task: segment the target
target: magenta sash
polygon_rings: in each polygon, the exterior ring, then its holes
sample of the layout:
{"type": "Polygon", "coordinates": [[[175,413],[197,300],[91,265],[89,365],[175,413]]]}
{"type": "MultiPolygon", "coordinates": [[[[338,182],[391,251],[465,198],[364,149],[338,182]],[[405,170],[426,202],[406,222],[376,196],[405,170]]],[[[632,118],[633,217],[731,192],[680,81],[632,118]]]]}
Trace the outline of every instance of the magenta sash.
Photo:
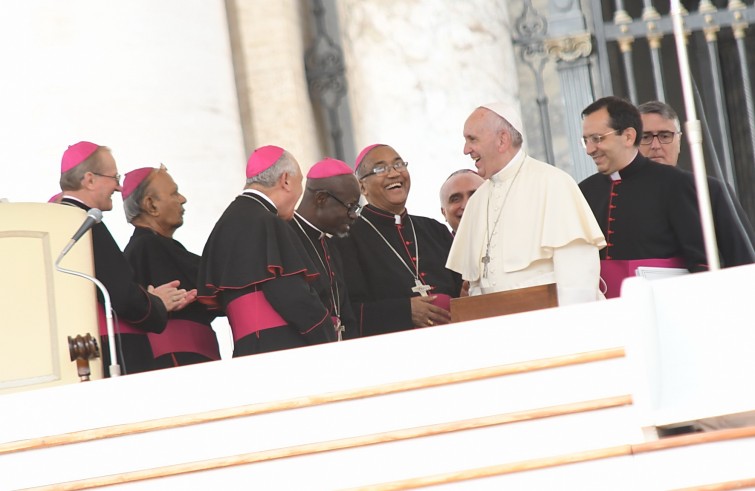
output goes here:
{"type": "Polygon", "coordinates": [[[257,291],[245,295],[235,299],[228,304],[226,308],[226,312],[233,335],[235,341],[261,330],[288,325],[287,323],[270,304],[267,300],[262,291],[257,291]]]}
{"type": "Polygon", "coordinates": [[[606,284],[605,298],[614,298],[619,297],[622,282],[625,278],[635,276],[637,268],[643,266],[665,268],[685,268],[684,261],[678,257],[663,259],[612,260],[601,260],[601,277],[606,284]]]}
{"type": "Polygon", "coordinates": [[[211,327],[194,321],[179,319],[170,319],[167,324],[165,329],[161,334],[147,333],[154,357],[157,358],[168,353],[181,352],[196,353],[212,360],[220,360],[220,354],[217,339],[211,327]]]}
{"type": "MultiPolygon", "coordinates": [[[[116,323],[116,319],[114,315],[113,320],[113,325],[115,334],[131,334],[146,335],[145,331],[135,328],[126,320],[118,318],[116,323]]],[[[108,336],[104,306],[98,302],[97,307],[99,330],[100,336],[108,336]]]]}

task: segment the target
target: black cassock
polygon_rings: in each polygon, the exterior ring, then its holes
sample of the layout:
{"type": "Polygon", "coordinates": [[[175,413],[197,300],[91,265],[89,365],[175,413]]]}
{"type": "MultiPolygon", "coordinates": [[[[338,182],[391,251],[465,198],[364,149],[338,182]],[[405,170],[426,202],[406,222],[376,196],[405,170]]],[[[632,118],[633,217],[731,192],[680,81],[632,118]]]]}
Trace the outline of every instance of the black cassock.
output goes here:
{"type": "MultiPolygon", "coordinates": [[[[143,286],[158,286],[176,280],[180,281],[179,288],[190,290],[195,289],[200,257],[189,251],[179,242],[172,238],[164,237],[150,229],[136,226],[129,242],[124,250],[124,254],[134,271],[137,281],[143,286]]],[[[211,312],[205,304],[194,302],[183,309],[169,313],[168,326],[162,334],[148,336],[151,342],[157,365],[161,368],[185,365],[219,359],[219,347],[210,323],[217,314],[211,312]]]]}
{"type": "Polygon", "coordinates": [[[320,274],[313,284],[323,304],[329,309],[331,316],[339,319],[343,329],[343,339],[348,339],[356,337],[357,323],[352,311],[348,293],[343,274],[343,264],[338,248],[333,245],[333,239],[328,237],[297,214],[289,223],[301,241],[316,269],[320,274]]]}
{"type": "MultiPolygon", "coordinates": [[[[462,281],[460,275],[444,267],[454,238],[446,226],[433,219],[402,213],[398,225],[394,214],[369,205],[363,209],[361,217],[352,225],[349,237],[334,240],[340,251],[344,266],[344,274],[353,310],[358,322],[358,337],[413,329],[410,298],[419,294],[411,289],[416,286],[417,264],[421,283],[430,286],[429,294],[454,298],[459,296],[462,281]],[[393,250],[386,244],[386,240],[392,246],[393,250]]],[[[448,309],[447,301],[443,307],[448,309]]]]}
{"type": "MultiPolygon", "coordinates": [[[[755,259],[752,255],[749,247],[755,239],[755,235],[750,222],[736,197],[731,193],[733,209],[729,205],[726,195],[728,185],[710,175],[707,180],[717,244],[721,265],[721,267],[730,267],[753,263],[755,259]],[[742,229],[738,226],[738,221],[741,221],[742,229]]],[[[694,174],[688,171],[682,171],[688,175],[694,182],[694,174]]]]}
{"type": "Polygon", "coordinates": [[[681,258],[690,272],[706,270],[707,264],[695,189],[692,180],[682,171],[674,167],[654,162],[639,154],[628,166],[618,172],[620,179],[615,181],[609,176],[598,173],[583,180],[579,186],[595,216],[607,241],[607,246],[600,251],[600,258],[617,260],[681,258]]]}
{"type": "MultiPolygon", "coordinates": [[[[164,330],[167,322],[167,312],[163,303],[157,296],[150,294],[137,282],[133,271],[105,224],[101,222],[92,228],[92,236],[95,276],[107,289],[115,312],[114,320],[117,354],[122,373],[137,373],[155,369],[156,365],[146,333],[150,332],[159,333],[164,330]]],[[[109,376],[109,367],[111,363],[105,326],[101,315],[100,324],[101,350],[106,377],[109,376]]],[[[91,209],[79,201],[65,196],[60,202],[87,210],[91,209]]],[[[104,301],[98,289],[97,296],[100,305],[104,307],[104,301]]]]}
{"type": "Polygon", "coordinates": [[[328,311],[310,284],[316,277],[317,273],[299,239],[289,225],[277,215],[275,207],[260,195],[246,191],[230,204],[216,224],[206,244],[199,264],[198,285],[199,300],[209,306],[221,309],[228,317],[234,337],[234,357],[316,344],[335,340],[334,327],[328,311]]]}

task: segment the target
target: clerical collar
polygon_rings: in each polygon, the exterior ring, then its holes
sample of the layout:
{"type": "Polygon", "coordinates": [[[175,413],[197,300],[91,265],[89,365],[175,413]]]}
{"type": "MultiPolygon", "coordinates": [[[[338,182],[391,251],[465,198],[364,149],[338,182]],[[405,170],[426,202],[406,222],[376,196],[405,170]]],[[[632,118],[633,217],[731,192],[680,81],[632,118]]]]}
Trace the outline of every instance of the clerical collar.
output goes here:
{"type": "Polygon", "coordinates": [[[297,212],[294,213],[297,218],[308,226],[319,234],[318,239],[322,239],[325,237],[330,238],[333,236],[332,235],[324,232],[304,218],[304,217],[297,212]]]}
{"type": "Polygon", "coordinates": [[[263,193],[255,189],[246,189],[240,194],[247,197],[253,198],[252,194],[253,195],[261,198],[265,201],[262,203],[264,206],[264,202],[268,203],[272,207],[271,211],[277,214],[277,207],[273,201],[269,197],[263,193]]]}
{"type": "Polygon", "coordinates": [[[89,209],[90,207],[80,199],[66,194],[62,194],[61,200],[66,199],[71,201],[75,201],[79,203],[89,209]]]}
{"type": "Polygon", "coordinates": [[[642,158],[638,150],[632,159],[627,165],[615,172],[610,175],[610,178],[615,181],[616,180],[626,179],[635,173],[641,165],[639,162],[642,158]]]}
{"type": "Polygon", "coordinates": [[[65,195],[60,198],[60,203],[67,206],[71,206],[76,207],[88,211],[92,209],[91,207],[80,199],[72,196],[65,195]]]}
{"type": "Polygon", "coordinates": [[[513,178],[525,160],[526,155],[522,147],[518,151],[506,166],[490,178],[490,181],[494,184],[500,184],[513,178]]]}
{"type": "Polygon", "coordinates": [[[368,204],[363,209],[362,214],[366,211],[370,212],[377,217],[379,217],[385,221],[389,220],[393,221],[397,225],[401,225],[408,215],[406,208],[404,210],[400,215],[395,214],[391,212],[375,207],[374,205],[368,204]]]}

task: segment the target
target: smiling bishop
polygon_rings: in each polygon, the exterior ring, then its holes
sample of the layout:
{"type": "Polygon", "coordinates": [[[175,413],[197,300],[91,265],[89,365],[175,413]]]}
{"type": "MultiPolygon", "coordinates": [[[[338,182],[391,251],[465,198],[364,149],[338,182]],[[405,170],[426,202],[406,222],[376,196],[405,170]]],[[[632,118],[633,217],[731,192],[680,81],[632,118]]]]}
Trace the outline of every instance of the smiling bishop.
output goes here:
{"type": "Polygon", "coordinates": [[[408,163],[390,145],[374,144],[363,149],[356,160],[355,171],[361,193],[368,203],[352,226],[349,236],[336,241],[344,263],[345,278],[357,324],[356,335],[360,337],[444,324],[450,321],[450,299],[459,295],[461,287],[461,277],[444,267],[453,238],[446,226],[434,219],[408,214],[406,205],[411,185],[408,163]]]}

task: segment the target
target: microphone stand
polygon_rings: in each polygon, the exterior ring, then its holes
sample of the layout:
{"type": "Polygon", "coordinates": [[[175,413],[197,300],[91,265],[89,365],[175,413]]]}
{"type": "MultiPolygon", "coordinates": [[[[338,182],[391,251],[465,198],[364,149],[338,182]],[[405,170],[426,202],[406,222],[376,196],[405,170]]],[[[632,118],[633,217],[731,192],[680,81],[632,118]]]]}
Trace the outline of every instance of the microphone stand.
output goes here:
{"type": "Polygon", "coordinates": [[[675,38],[687,120],[684,124],[687,135],[691,153],[694,174],[704,242],[709,270],[715,271],[720,269],[717,246],[715,239],[715,232],[713,221],[703,153],[701,124],[697,116],[694,101],[686,42],[683,26],[680,0],[670,0],[670,13],[675,38]]]}
{"type": "Polygon", "coordinates": [[[106,323],[107,328],[109,349],[111,364],[109,368],[110,377],[116,377],[121,375],[120,365],[117,362],[113,322],[111,301],[109,293],[104,285],[97,279],[84,273],[63,268],[59,266],[59,263],[71,247],[70,243],[59,256],[55,262],[55,266],[58,271],[87,279],[95,284],[103,295],[106,323]]]}

